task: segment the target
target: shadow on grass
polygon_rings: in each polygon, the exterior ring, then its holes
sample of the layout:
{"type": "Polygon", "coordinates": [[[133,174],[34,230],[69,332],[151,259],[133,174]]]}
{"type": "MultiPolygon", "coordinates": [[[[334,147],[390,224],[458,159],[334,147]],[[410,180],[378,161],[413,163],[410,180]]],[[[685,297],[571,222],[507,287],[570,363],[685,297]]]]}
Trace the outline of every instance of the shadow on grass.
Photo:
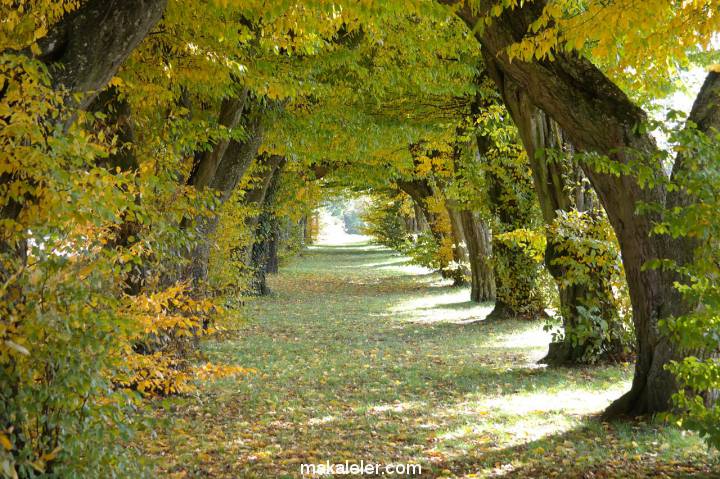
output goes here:
{"type": "Polygon", "coordinates": [[[697,438],[672,428],[647,424],[601,424],[592,417],[627,389],[632,367],[619,365],[577,369],[546,369],[533,362],[546,352],[549,337],[540,324],[517,321],[459,324],[459,320],[491,309],[491,304],[477,305],[466,300],[469,290],[446,287],[435,274],[416,274],[402,269],[373,267],[367,263],[389,262],[393,252],[344,245],[322,246],[269,281],[278,295],[251,303],[244,313],[255,317],[233,341],[209,341],[203,345],[210,360],[258,369],[254,375],[206,383],[196,395],[169,399],[157,411],[175,421],[153,441],[153,454],[161,463],[158,477],[299,478],[300,464],[332,462],[415,463],[423,467],[422,477],[526,477],[530,478],[703,477],[707,455],[697,438]]]}

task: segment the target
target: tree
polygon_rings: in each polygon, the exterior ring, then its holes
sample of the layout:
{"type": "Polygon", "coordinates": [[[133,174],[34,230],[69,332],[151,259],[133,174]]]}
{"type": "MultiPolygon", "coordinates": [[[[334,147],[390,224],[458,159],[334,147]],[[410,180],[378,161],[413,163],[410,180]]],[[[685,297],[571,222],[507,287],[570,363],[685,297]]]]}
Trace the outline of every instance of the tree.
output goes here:
{"type": "MultiPolygon", "coordinates": [[[[637,214],[637,203],[663,204],[668,209],[691,200],[681,192],[669,193],[663,185],[643,187],[642,179],[632,170],[642,167],[645,174],[657,174],[662,166],[653,161],[658,150],[652,137],[642,126],[647,123],[647,116],[621,89],[587,59],[573,52],[555,51],[552,59],[511,61],[507,49],[526,34],[543,13],[545,2],[536,2],[514,9],[505,9],[475,35],[482,46],[485,63],[496,71],[495,80],[500,89],[505,82],[514,82],[527,93],[529,100],[558,123],[574,147],[583,152],[607,156],[613,163],[602,165],[587,154],[580,163],[604,206],[619,242],[632,302],[638,354],[632,389],[607,409],[606,415],[654,413],[667,410],[677,385],[671,373],[663,367],[670,361],[682,356],[669,338],[659,331],[658,322],[662,319],[683,314],[694,307],[682,298],[674,286],[676,273],[644,267],[647,262],[659,258],[668,258],[683,264],[691,260],[695,241],[653,234],[653,224],[661,219],[655,214],[637,214]]],[[[713,104],[720,79],[720,74],[710,73],[689,119],[705,129],[716,127],[713,104]]],[[[491,12],[492,2],[479,2],[475,9],[466,4],[458,9],[458,14],[473,26],[491,12]]],[[[675,174],[682,171],[683,161],[676,161],[675,174]]]]}

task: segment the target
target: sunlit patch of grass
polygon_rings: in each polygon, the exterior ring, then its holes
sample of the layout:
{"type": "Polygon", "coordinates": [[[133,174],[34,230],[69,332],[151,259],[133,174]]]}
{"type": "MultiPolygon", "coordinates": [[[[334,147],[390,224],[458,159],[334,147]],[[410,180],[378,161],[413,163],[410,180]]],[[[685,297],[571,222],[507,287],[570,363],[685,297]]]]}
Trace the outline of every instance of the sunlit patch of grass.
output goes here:
{"type": "Polygon", "coordinates": [[[460,324],[481,321],[492,311],[493,307],[491,303],[478,304],[469,301],[467,288],[443,288],[440,292],[424,295],[403,301],[396,305],[390,307],[387,311],[387,315],[403,321],[419,323],[451,323],[460,324]]]}
{"type": "Polygon", "coordinates": [[[257,373],[241,380],[227,379],[204,385],[202,392],[190,397],[170,398],[157,404],[157,416],[164,419],[156,440],[147,442],[146,452],[159,460],[158,477],[299,477],[299,463],[359,461],[382,463],[421,463],[424,477],[660,477],[668,470],[673,478],[708,470],[716,455],[707,453],[698,437],[661,424],[637,423],[602,424],[595,415],[627,388],[633,369],[628,365],[568,369],[537,366],[550,338],[540,323],[513,321],[484,323],[470,320],[484,317],[489,306],[466,303],[467,289],[450,288],[435,275],[415,271],[403,263],[406,259],[376,246],[352,244],[335,247],[315,247],[271,280],[272,296],[248,303],[245,311],[252,317],[230,340],[208,341],[203,346],[208,358],[258,369],[257,373]]]}

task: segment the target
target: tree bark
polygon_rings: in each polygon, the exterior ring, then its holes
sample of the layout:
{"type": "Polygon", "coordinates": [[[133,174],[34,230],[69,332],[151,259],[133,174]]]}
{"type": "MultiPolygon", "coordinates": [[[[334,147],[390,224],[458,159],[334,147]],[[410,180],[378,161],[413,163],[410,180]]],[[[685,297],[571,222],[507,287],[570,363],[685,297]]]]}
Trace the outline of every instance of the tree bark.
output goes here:
{"type": "MultiPolygon", "coordinates": [[[[440,219],[436,213],[430,210],[428,203],[428,199],[434,195],[433,189],[429,182],[425,179],[415,179],[411,180],[401,180],[397,181],[398,187],[412,198],[413,202],[421,212],[436,243],[440,248],[444,243],[446,238],[445,233],[439,229],[440,219]]],[[[448,262],[442,261],[440,265],[440,273],[444,279],[451,279],[455,282],[456,280],[448,268],[448,262]]]]}
{"type": "Polygon", "coordinates": [[[487,224],[479,218],[471,211],[464,209],[460,211],[460,218],[463,226],[471,270],[471,301],[478,302],[496,301],[495,279],[492,261],[492,239],[490,230],[487,224]]]}
{"type": "MultiPolygon", "coordinates": [[[[670,272],[643,268],[647,261],[657,258],[675,259],[682,264],[691,259],[694,246],[691,241],[683,238],[675,240],[652,233],[652,225],[661,218],[657,213],[636,214],[636,205],[640,202],[663,205],[670,208],[687,200],[682,193],[667,196],[663,184],[643,188],[633,174],[614,175],[604,172],[586,161],[582,166],[605,208],[620,245],[633,308],[633,317],[637,339],[637,361],[631,390],[606,409],[606,416],[646,414],[665,411],[669,408],[671,395],[678,389],[675,379],[664,367],[670,360],[682,358],[682,354],[659,329],[658,322],[663,319],[688,313],[694,306],[687,303],[674,286],[677,275],[670,272]]],[[[636,127],[646,122],[646,115],[611,81],[589,61],[573,53],[555,52],[555,61],[544,60],[529,62],[509,59],[505,49],[523,37],[545,7],[545,1],[537,1],[506,11],[476,35],[482,46],[484,59],[490,60],[501,74],[513,81],[526,92],[532,103],[544,111],[559,124],[574,146],[582,151],[599,153],[622,165],[628,165],[641,154],[650,159],[657,149],[651,136],[636,127]]],[[[717,74],[710,73],[697,100],[706,106],[694,108],[691,117],[700,116],[709,120],[701,129],[717,124],[717,89],[720,79],[717,74]]],[[[492,7],[493,1],[481,0],[474,10],[465,4],[457,14],[473,27],[492,7]]],[[[662,166],[649,164],[658,171],[662,166]]]]}
{"type": "Polygon", "coordinates": [[[438,220],[437,215],[429,209],[427,200],[434,195],[433,189],[427,180],[422,180],[416,179],[414,180],[401,180],[397,182],[399,188],[404,192],[410,196],[413,201],[416,208],[416,215],[418,209],[427,223],[428,227],[435,238],[439,241],[443,240],[443,235],[435,226],[438,220]]]}
{"type": "MultiPolygon", "coordinates": [[[[494,236],[492,240],[493,263],[496,286],[495,307],[486,320],[519,319],[534,320],[546,317],[545,308],[545,301],[539,286],[539,267],[535,259],[529,255],[525,248],[515,245],[509,245],[494,236]]],[[[508,184],[501,178],[492,174],[487,174],[490,205],[498,219],[499,233],[508,232],[528,226],[527,212],[520,209],[517,203],[508,203],[513,186],[508,184]]]]}
{"type": "MultiPolygon", "coordinates": [[[[544,299],[539,288],[539,269],[534,259],[521,247],[507,245],[493,237],[492,249],[495,286],[495,308],[486,318],[491,320],[515,318],[536,319],[546,317],[544,299]]],[[[487,195],[490,210],[496,217],[500,233],[530,226],[532,218],[528,206],[516,190],[516,183],[492,171],[486,171],[487,195]]],[[[476,139],[479,161],[486,160],[491,150],[494,146],[493,139],[483,134],[477,134],[476,139]]],[[[523,178],[522,172],[512,170],[514,165],[502,163],[496,166],[507,171],[510,178],[523,178]]]]}
{"type": "Polygon", "coordinates": [[[110,80],[123,62],[159,21],[166,7],[167,0],[87,0],[76,10],[65,16],[51,28],[48,34],[37,43],[40,48],[39,59],[48,65],[54,87],[66,89],[68,93],[79,94],[79,98],[76,102],[72,96],[68,96],[68,101],[75,102],[75,107],[86,108],[110,80]]]}
{"type": "MultiPolygon", "coordinates": [[[[41,52],[39,58],[48,68],[52,85],[56,90],[63,89],[75,95],[66,95],[66,106],[69,110],[75,107],[85,108],[89,105],[99,90],[103,89],[121,64],[158,21],[166,5],[166,0],[135,0],[123,1],[89,0],[81,5],[74,13],[66,15],[51,28],[47,36],[38,42],[41,52]],[[80,100],[75,102],[76,95],[80,100]]],[[[27,263],[27,237],[3,229],[0,233],[0,284],[4,284],[0,303],[8,306],[2,308],[2,321],[10,323],[23,320],[24,293],[21,279],[27,263]]],[[[0,219],[14,221],[19,219],[25,205],[31,204],[36,200],[29,194],[22,202],[13,200],[4,202],[0,210],[0,219]]],[[[7,380],[7,390],[12,391],[8,401],[16,401],[19,389],[18,377],[13,371],[15,361],[11,359],[3,374],[7,380]]],[[[37,179],[3,173],[0,177],[0,189],[7,188],[10,183],[21,181],[33,184],[37,179]]],[[[7,429],[19,424],[22,418],[0,417],[0,428],[7,429]]],[[[25,447],[23,434],[15,436],[15,450],[22,451],[25,447]]],[[[4,81],[0,88],[0,100],[4,100],[9,85],[4,81]]],[[[46,419],[41,418],[42,428],[48,427],[46,419]]],[[[47,472],[51,474],[53,465],[50,460],[47,472]]],[[[31,56],[30,50],[20,53],[31,56]]]]}
{"type": "MultiPolygon", "coordinates": [[[[72,13],[66,15],[52,27],[46,36],[37,42],[41,52],[37,58],[48,66],[52,84],[55,89],[64,89],[80,98],[77,103],[74,95],[68,95],[66,107],[87,107],[108,82],[123,62],[159,20],[166,6],[167,0],[89,0],[72,13]]],[[[0,267],[0,282],[4,282],[26,263],[26,241],[4,241],[0,242],[0,254],[7,257],[10,264],[0,267]]],[[[10,201],[0,209],[0,218],[14,220],[20,216],[22,205],[16,201],[10,201]]],[[[11,175],[3,174],[0,178],[0,186],[14,181],[11,175]]],[[[28,50],[21,53],[31,57],[28,50]]],[[[0,99],[5,94],[0,89],[0,99]]],[[[33,201],[29,197],[25,203],[33,201]]]]}
{"type": "Polygon", "coordinates": [[[279,225],[276,217],[273,218],[270,235],[268,242],[268,257],[265,272],[269,274],[277,274],[279,271],[279,256],[278,256],[281,238],[279,225]]]}
{"type": "Polygon", "coordinates": [[[268,268],[272,238],[276,224],[275,214],[273,210],[276,194],[280,184],[280,180],[286,161],[284,157],[273,155],[267,161],[268,170],[263,176],[262,186],[258,190],[262,191],[261,197],[256,199],[260,212],[254,223],[252,231],[254,240],[250,250],[249,265],[253,271],[249,289],[251,294],[262,295],[267,295],[271,292],[267,286],[266,275],[268,268]]]}
{"type": "MultiPolygon", "coordinates": [[[[220,206],[228,200],[238,183],[253,161],[261,144],[264,132],[264,108],[255,101],[248,101],[243,107],[244,125],[246,137],[243,141],[231,140],[225,145],[217,144],[211,152],[199,156],[197,165],[188,181],[189,184],[196,185],[199,189],[208,188],[215,192],[220,206]],[[218,163],[216,149],[221,149],[225,151],[218,163]],[[212,169],[212,164],[217,162],[217,166],[212,169]]],[[[190,262],[182,275],[182,279],[189,279],[199,294],[202,289],[207,278],[212,238],[218,224],[219,218],[216,213],[208,217],[196,218],[195,223],[197,241],[189,257],[190,262]]],[[[222,107],[227,107],[225,102],[222,107]]]]}
{"type": "Polygon", "coordinates": [[[467,241],[465,236],[459,210],[447,200],[446,207],[450,220],[453,243],[453,260],[457,265],[455,270],[453,270],[453,286],[464,286],[467,282],[466,278],[470,273],[466,265],[470,264],[467,247],[467,241]]]}
{"type": "Polygon", "coordinates": [[[415,233],[419,233],[423,231],[429,231],[430,227],[423,211],[419,204],[413,200],[412,203],[413,208],[416,227],[414,231],[415,233]]]}
{"type": "MultiPolygon", "coordinates": [[[[256,164],[260,169],[260,174],[259,178],[250,189],[246,191],[243,200],[246,205],[254,205],[258,210],[262,210],[269,192],[274,175],[284,158],[278,155],[261,155],[256,159],[256,164]]],[[[254,234],[259,222],[260,214],[248,217],[245,222],[246,227],[254,234]]],[[[245,254],[246,264],[251,265],[250,257],[251,251],[249,250],[245,254]]]]}
{"type": "MultiPolygon", "coordinates": [[[[565,180],[577,169],[572,158],[562,161],[547,156],[553,151],[572,157],[573,150],[558,124],[541,110],[534,106],[524,91],[494,68],[494,60],[485,58],[487,70],[500,90],[504,102],[517,128],[527,155],[533,176],[533,182],[545,224],[549,227],[557,220],[559,211],[585,211],[590,205],[586,203],[583,187],[576,188],[565,180]]],[[[599,347],[593,337],[579,343],[574,332],[583,319],[578,308],[593,305],[598,308],[598,313],[607,323],[610,329],[616,331],[620,328],[618,310],[607,298],[612,296],[609,278],[590,272],[588,284],[566,284],[567,269],[555,262],[561,255],[563,239],[547,234],[547,240],[544,261],[546,267],[553,277],[558,289],[564,333],[562,340],[550,344],[548,353],[542,362],[552,365],[570,365],[598,359],[607,360],[611,359],[618,360],[623,356],[622,345],[613,340],[603,341],[599,347]]]]}
{"type": "MultiPolygon", "coordinates": [[[[197,188],[209,187],[215,176],[218,168],[224,156],[232,143],[234,149],[240,148],[240,143],[236,140],[223,139],[217,142],[210,150],[198,153],[196,156],[192,171],[187,182],[197,188]]],[[[236,128],[240,123],[241,118],[248,99],[248,91],[246,87],[238,97],[230,97],[223,100],[221,104],[218,116],[218,124],[230,129],[236,128]]]]}
{"type": "MultiPolygon", "coordinates": [[[[107,158],[104,163],[109,171],[135,172],[139,170],[140,165],[134,150],[134,144],[136,140],[135,128],[131,116],[131,110],[129,102],[124,98],[120,97],[117,88],[113,86],[100,93],[89,107],[90,111],[101,112],[106,115],[104,122],[109,128],[114,129],[118,145],[116,151],[107,158]]],[[[138,239],[143,226],[134,218],[133,214],[125,212],[123,216],[123,220],[118,226],[113,241],[109,242],[107,247],[129,249],[138,239]]],[[[131,265],[130,269],[124,276],[124,290],[126,294],[133,295],[139,294],[145,282],[146,269],[140,262],[131,265]]],[[[135,204],[140,204],[140,197],[136,196],[134,200],[135,204]]]]}

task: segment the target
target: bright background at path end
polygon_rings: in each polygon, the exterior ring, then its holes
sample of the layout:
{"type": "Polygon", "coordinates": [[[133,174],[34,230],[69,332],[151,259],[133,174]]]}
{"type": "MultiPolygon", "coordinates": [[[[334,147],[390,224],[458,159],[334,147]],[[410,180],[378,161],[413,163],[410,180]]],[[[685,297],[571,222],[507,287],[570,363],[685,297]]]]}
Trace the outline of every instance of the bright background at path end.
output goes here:
{"type": "Polygon", "coordinates": [[[319,232],[316,245],[337,245],[361,243],[372,241],[372,237],[356,234],[348,234],[344,229],[342,219],[332,216],[326,208],[319,209],[319,232]]]}

